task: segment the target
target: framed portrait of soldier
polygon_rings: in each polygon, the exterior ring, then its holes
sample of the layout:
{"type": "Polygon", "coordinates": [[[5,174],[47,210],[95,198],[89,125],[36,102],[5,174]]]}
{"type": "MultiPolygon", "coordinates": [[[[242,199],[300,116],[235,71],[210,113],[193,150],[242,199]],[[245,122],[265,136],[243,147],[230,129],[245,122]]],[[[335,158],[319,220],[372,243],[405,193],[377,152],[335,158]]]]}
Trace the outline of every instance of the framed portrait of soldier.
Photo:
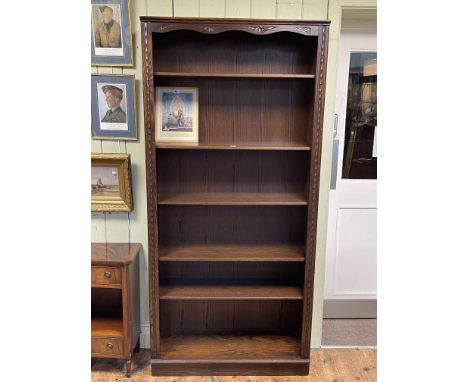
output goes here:
{"type": "Polygon", "coordinates": [[[92,118],[92,139],[98,139],[137,140],[137,131],[135,111],[135,81],[133,75],[91,75],[91,92],[92,100],[91,104],[92,118]]]}
{"type": "Polygon", "coordinates": [[[91,5],[91,24],[92,28],[91,39],[91,61],[92,65],[119,66],[133,66],[132,41],[132,36],[130,20],[130,0],[92,0],[91,5]]]}

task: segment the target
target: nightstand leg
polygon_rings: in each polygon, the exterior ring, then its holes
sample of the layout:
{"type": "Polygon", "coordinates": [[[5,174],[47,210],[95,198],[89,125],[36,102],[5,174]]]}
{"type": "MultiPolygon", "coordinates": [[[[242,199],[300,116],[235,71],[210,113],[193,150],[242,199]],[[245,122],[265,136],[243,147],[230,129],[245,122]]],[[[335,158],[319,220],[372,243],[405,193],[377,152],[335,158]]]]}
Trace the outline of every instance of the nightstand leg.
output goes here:
{"type": "Polygon", "coordinates": [[[140,352],[140,339],[138,339],[138,340],[135,347],[134,351],[136,352],[140,352]]]}
{"type": "Polygon", "coordinates": [[[129,378],[130,378],[131,368],[131,364],[132,366],[131,360],[127,360],[126,363],[126,377],[129,378]]]}

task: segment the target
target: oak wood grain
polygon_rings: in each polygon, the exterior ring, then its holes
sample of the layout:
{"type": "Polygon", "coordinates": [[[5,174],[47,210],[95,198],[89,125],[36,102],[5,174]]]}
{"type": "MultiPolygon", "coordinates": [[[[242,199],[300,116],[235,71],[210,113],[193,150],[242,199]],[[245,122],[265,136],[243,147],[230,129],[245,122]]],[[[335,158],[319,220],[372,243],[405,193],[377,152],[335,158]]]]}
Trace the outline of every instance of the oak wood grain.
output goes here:
{"type": "Polygon", "coordinates": [[[140,243],[91,243],[91,265],[120,266],[131,263],[142,247],[140,243]]]}
{"type": "Polygon", "coordinates": [[[311,79],[315,78],[315,74],[299,74],[277,73],[220,73],[198,72],[189,73],[187,72],[162,72],[160,71],[155,73],[156,76],[179,77],[217,77],[240,78],[279,78],[277,79],[286,78],[296,78],[311,79]]]}
{"type": "Polygon", "coordinates": [[[160,299],[173,300],[249,300],[300,300],[303,298],[301,288],[289,286],[226,286],[223,285],[219,286],[160,286],[160,299]]]}
{"type": "Polygon", "coordinates": [[[91,320],[91,333],[92,337],[103,337],[101,336],[110,337],[123,337],[124,333],[123,326],[123,322],[122,318],[112,317],[93,317],[91,320]]]}
{"type": "Polygon", "coordinates": [[[207,245],[185,245],[181,246],[161,246],[159,250],[159,261],[205,261],[218,262],[231,261],[254,262],[262,261],[277,262],[304,262],[304,248],[296,245],[207,245]]]}
{"type": "Polygon", "coordinates": [[[297,193],[251,193],[208,192],[204,193],[192,193],[170,194],[160,194],[158,203],[162,205],[224,205],[228,206],[233,205],[251,205],[255,206],[262,205],[289,205],[293,206],[308,205],[304,195],[297,193]]]}
{"type": "Polygon", "coordinates": [[[150,288],[153,375],[190,374],[217,375],[253,373],[267,375],[308,374],[316,226],[325,76],[328,22],[170,18],[142,17],[141,21],[144,70],[143,87],[145,111],[150,288]],[[197,87],[199,91],[199,144],[156,144],[154,137],[154,97],[157,86],[197,87]],[[294,339],[294,358],[285,359],[277,352],[264,359],[262,353],[283,347],[283,334],[294,339]],[[305,248],[305,253],[282,257],[270,248],[278,245],[305,248]],[[174,358],[166,359],[164,341],[179,338],[181,333],[185,339],[177,345],[174,358]],[[232,256],[232,246],[265,247],[253,256],[245,249],[232,256]],[[226,359],[210,360],[196,359],[200,351],[208,355],[220,352],[226,359]],[[259,340],[260,352],[254,351],[257,340],[244,342],[248,335],[259,340]],[[275,261],[287,257],[294,258],[299,261],[275,261]],[[190,355],[188,359],[178,357],[185,351],[190,355]],[[212,261],[213,256],[224,261],[212,261]],[[236,354],[246,354],[239,359],[236,354]]]}
{"type": "Polygon", "coordinates": [[[236,142],[236,144],[221,144],[199,143],[195,143],[189,142],[185,143],[175,142],[159,142],[155,144],[157,149],[175,149],[214,150],[254,150],[277,151],[310,151],[311,147],[304,143],[296,142],[267,142],[269,143],[258,142],[254,144],[248,143],[236,142]]]}
{"type": "Polygon", "coordinates": [[[299,343],[298,338],[286,336],[232,336],[213,335],[209,336],[179,336],[163,337],[161,340],[161,359],[216,359],[220,360],[225,359],[247,359],[251,358],[260,359],[288,358],[299,359],[299,343]]]}

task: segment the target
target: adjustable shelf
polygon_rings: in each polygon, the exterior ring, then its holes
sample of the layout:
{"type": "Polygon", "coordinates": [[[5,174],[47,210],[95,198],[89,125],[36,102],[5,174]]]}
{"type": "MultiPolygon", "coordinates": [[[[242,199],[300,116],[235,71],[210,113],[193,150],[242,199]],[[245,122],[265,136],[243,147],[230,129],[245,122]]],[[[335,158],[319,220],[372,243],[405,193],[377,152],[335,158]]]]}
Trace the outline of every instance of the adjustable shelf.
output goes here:
{"type": "Polygon", "coordinates": [[[316,228],[328,29],[328,22],[270,20],[162,18],[145,17],[141,18],[146,149],[150,294],[151,298],[152,372],[153,376],[196,375],[308,375],[309,369],[316,228]],[[198,143],[155,142],[155,115],[156,87],[194,87],[198,89],[198,143]]]}
{"type": "Polygon", "coordinates": [[[218,193],[212,192],[205,192],[203,193],[191,193],[169,194],[160,194],[158,203],[162,205],[223,205],[227,206],[234,205],[251,205],[256,206],[260,205],[297,206],[307,205],[307,201],[304,195],[296,193],[236,193],[222,192],[218,193]]]}
{"type": "Polygon", "coordinates": [[[305,251],[304,247],[295,245],[223,245],[210,244],[206,245],[161,246],[159,247],[159,260],[163,262],[264,262],[304,262],[305,258],[305,251]]]}
{"type": "Polygon", "coordinates": [[[160,286],[160,299],[173,300],[302,300],[303,297],[301,288],[288,286],[221,286],[217,285],[203,286],[160,286]]]}
{"type": "Polygon", "coordinates": [[[184,150],[182,149],[201,150],[254,150],[277,151],[309,151],[312,149],[307,144],[296,142],[298,143],[292,143],[288,142],[282,143],[264,143],[260,142],[250,143],[223,144],[217,143],[180,143],[176,142],[172,143],[162,143],[160,142],[155,144],[157,149],[177,149],[184,150]]]}
{"type": "Polygon", "coordinates": [[[224,73],[202,72],[187,73],[185,72],[156,72],[155,76],[168,77],[203,77],[226,78],[266,78],[289,79],[311,79],[315,78],[315,74],[303,74],[281,73],[224,73]]]}

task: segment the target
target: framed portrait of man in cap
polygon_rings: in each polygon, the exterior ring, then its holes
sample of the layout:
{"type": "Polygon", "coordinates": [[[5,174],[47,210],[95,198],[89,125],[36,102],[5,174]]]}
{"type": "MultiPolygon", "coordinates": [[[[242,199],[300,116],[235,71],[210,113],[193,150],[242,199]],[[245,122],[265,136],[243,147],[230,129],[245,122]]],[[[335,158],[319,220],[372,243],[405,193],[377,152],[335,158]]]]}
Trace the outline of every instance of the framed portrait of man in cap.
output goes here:
{"type": "Polygon", "coordinates": [[[92,135],[93,139],[106,139],[137,140],[137,132],[135,120],[135,88],[134,76],[130,75],[92,75],[92,135]]]}
{"type": "Polygon", "coordinates": [[[129,66],[133,65],[132,49],[132,36],[130,22],[129,11],[130,7],[129,0],[92,0],[91,5],[92,42],[91,43],[92,65],[121,66],[129,66]]]}

